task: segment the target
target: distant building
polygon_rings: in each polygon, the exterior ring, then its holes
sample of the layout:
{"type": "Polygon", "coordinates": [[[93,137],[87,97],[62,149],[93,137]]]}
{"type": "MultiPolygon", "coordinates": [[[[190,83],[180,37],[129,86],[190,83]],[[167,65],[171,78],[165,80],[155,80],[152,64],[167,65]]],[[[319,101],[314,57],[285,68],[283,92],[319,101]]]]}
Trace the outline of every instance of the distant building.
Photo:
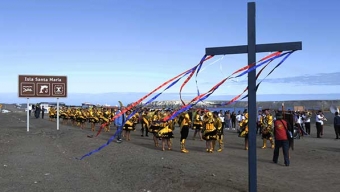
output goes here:
{"type": "MultiPolygon", "coordinates": [[[[44,109],[44,113],[48,113],[48,112],[50,108],[51,107],[55,107],[57,106],[57,102],[39,102],[41,103],[37,103],[41,108],[44,107],[45,111],[44,109]]],[[[65,106],[65,103],[61,102],[59,102],[59,106],[61,107],[65,106]]]]}

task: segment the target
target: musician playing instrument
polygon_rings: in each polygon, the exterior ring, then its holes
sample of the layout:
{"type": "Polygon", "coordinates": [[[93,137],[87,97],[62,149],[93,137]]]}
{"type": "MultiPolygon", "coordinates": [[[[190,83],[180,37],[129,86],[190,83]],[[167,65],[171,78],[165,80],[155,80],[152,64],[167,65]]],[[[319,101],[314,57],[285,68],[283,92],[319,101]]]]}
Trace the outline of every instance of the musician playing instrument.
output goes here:
{"type": "Polygon", "coordinates": [[[240,123],[240,132],[239,137],[244,137],[245,139],[245,150],[248,150],[248,140],[249,142],[248,137],[248,113],[246,113],[248,112],[244,113],[244,117],[245,117],[240,123]]]}
{"type": "Polygon", "coordinates": [[[181,151],[182,153],[186,153],[190,152],[186,149],[185,143],[189,133],[189,128],[191,124],[191,122],[190,117],[188,113],[184,113],[184,117],[181,122],[180,129],[180,133],[181,135],[180,142],[181,151]]]}
{"type": "Polygon", "coordinates": [[[203,122],[201,118],[201,112],[199,111],[197,111],[194,115],[193,130],[195,130],[193,137],[193,139],[194,141],[197,134],[198,134],[200,138],[201,142],[203,140],[202,136],[202,132],[201,132],[203,128],[203,122]]]}
{"type": "Polygon", "coordinates": [[[203,118],[203,134],[202,136],[205,141],[206,139],[206,151],[209,153],[213,153],[213,145],[212,141],[217,139],[217,131],[214,125],[214,120],[213,115],[211,112],[207,112],[205,116],[203,118]]]}
{"type": "Polygon", "coordinates": [[[214,123],[214,127],[215,127],[217,131],[216,134],[217,132],[217,137],[216,140],[214,140],[212,140],[213,150],[215,150],[215,147],[216,141],[217,140],[219,144],[219,149],[216,151],[221,152],[223,149],[223,127],[221,119],[219,116],[219,114],[216,110],[215,112],[213,112],[214,123]]]}
{"type": "Polygon", "coordinates": [[[275,145],[274,147],[273,132],[273,118],[269,111],[269,109],[265,109],[264,111],[265,115],[262,119],[261,125],[262,129],[262,134],[263,144],[262,149],[266,148],[267,146],[267,140],[269,140],[271,144],[271,148],[274,149],[275,145]]]}
{"type": "Polygon", "coordinates": [[[308,111],[306,111],[302,116],[306,131],[307,134],[310,135],[310,125],[311,127],[310,122],[312,115],[312,113],[308,111]]]}

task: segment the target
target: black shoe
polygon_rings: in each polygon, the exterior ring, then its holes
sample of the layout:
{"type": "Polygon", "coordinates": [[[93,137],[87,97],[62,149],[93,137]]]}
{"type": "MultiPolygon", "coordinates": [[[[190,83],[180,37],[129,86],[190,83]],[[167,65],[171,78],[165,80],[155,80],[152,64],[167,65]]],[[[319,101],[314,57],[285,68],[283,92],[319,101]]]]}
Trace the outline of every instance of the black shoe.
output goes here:
{"type": "Polygon", "coordinates": [[[144,135],[141,135],[141,137],[144,137],[144,135]]]}
{"type": "Polygon", "coordinates": [[[273,163],[277,164],[277,161],[274,161],[273,159],[273,163]]]}
{"type": "Polygon", "coordinates": [[[289,164],[285,164],[285,166],[289,166],[289,164]]]}
{"type": "Polygon", "coordinates": [[[146,137],[149,137],[147,134],[146,137]]]}

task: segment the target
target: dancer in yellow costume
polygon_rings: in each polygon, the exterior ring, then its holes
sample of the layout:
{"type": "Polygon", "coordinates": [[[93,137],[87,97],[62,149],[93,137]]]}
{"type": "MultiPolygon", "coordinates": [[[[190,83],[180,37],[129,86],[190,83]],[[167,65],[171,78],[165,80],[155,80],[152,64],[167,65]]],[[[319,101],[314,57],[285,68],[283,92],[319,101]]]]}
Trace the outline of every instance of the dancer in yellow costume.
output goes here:
{"type": "Polygon", "coordinates": [[[207,112],[203,119],[203,134],[202,136],[203,138],[206,142],[206,151],[210,153],[214,152],[213,151],[213,141],[217,139],[217,130],[214,125],[214,118],[212,113],[211,112],[207,112]]]}
{"type": "Polygon", "coordinates": [[[244,113],[244,117],[245,117],[240,123],[240,132],[239,137],[244,137],[245,139],[245,150],[248,150],[248,113],[246,113],[248,112],[244,113]]]}
{"type": "Polygon", "coordinates": [[[194,141],[197,134],[198,134],[200,138],[201,142],[203,140],[202,136],[202,132],[201,132],[203,128],[203,122],[201,118],[201,111],[197,110],[197,111],[194,116],[193,129],[194,130],[195,130],[193,137],[193,139],[194,141]]]}
{"type": "MultiPolygon", "coordinates": [[[[130,132],[136,129],[134,127],[135,118],[137,117],[133,116],[131,118],[126,121],[123,128],[124,132],[123,134],[124,134],[127,141],[130,141],[131,140],[130,135],[131,133],[130,132]]],[[[125,114],[127,119],[128,116],[129,118],[129,116],[131,113],[130,109],[129,112],[128,110],[125,114]]]]}
{"type": "Polygon", "coordinates": [[[190,117],[188,113],[184,113],[184,116],[181,122],[180,131],[181,136],[180,141],[181,152],[184,153],[188,153],[189,151],[187,150],[185,145],[187,137],[188,137],[189,132],[189,128],[191,124],[191,122],[190,117]]]}
{"type": "Polygon", "coordinates": [[[221,152],[223,149],[223,134],[222,123],[217,111],[213,112],[213,117],[214,121],[213,123],[216,130],[216,140],[213,140],[212,139],[213,150],[215,150],[215,147],[216,141],[217,140],[219,145],[219,149],[216,151],[221,152]]]}
{"type": "Polygon", "coordinates": [[[171,138],[175,138],[173,136],[173,122],[171,119],[170,121],[161,123],[163,124],[160,130],[157,134],[158,134],[158,137],[162,139],[162,151],[165,151],[165,146],[167,143],[168,150],[172,150],[172,147],[171,138]]]}
{"type": "Polygon", "coordinates": [[[269,109],[265,109],[264,111],[265,113],[265,117],[263,117],[261,122],[262,132],[263,145],[262,148],[263,149],[267,147],[267,140],[269,140],[271,144],[271,148],[274,148],[273,131],[273,118],[269,111],[269,109]]]}

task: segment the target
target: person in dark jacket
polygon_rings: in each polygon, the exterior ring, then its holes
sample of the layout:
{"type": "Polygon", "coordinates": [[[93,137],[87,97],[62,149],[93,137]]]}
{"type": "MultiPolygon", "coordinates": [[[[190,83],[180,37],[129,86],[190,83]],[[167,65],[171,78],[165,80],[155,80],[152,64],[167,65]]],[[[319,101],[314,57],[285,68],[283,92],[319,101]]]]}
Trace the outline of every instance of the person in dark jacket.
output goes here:
{"type": "Polygon", "coordinates": [[[340,133],[340,119],[339,112],[335,112],[334,123],[334,128],[336,136],[336,139],[339,139],[340,133]]]}

